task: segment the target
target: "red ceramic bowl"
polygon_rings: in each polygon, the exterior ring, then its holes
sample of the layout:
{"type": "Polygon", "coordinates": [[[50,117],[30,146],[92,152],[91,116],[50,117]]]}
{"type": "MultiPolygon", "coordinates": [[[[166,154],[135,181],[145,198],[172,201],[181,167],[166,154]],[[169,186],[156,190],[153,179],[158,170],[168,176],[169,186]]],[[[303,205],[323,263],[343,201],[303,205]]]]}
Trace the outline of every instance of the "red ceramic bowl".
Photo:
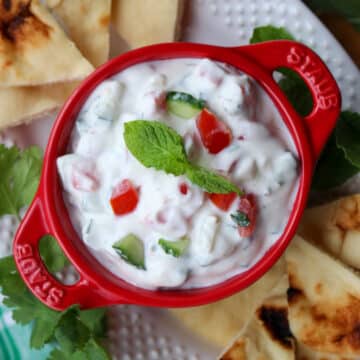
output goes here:
{"type": "Polygon", "coordinates": [[[13,251],[18,269],[23,279],[34,294],[43,302],[52,308],[62,310],[73,304],[79,304],[83,308],[90,308],[107,305],[128,303],[142,305],[168,307],[180,307],[200,305],[221,299],[243,289],[253,283],[269,269],[281,255],[294,235],[306,202],[314,167],[318,156],[334,126],[339,113],[341,100],[338,87],[334,79],[322,61],[313,51],[299,43],[288,41],[274,41],[250,46],[227,48],[199,44],[181,43],[160,44],[142,48],[126,53],[108,62],[89,76],[73,94],[62,109],[52,130],[45,156],[41,180],[38,191],[16,235],[13,251]],[[87,98],[97,85],[106,79],[134,64],[154,60],[180,58],[203,58],[205,57],[232,65],[257,80],[271,98],[281,115],[296,146],[301,162],[300,184],[294,205],[287,225],[282,235],[260,260],[247,271],[216,285],[198,289],[151,291],[136,287],[117,277],[98,262],[91,254],[72,226],[62,195],[62,190],[56,166],[56,159],[66,153],[69,137],[78,113],[87,98]],[[280,67],[292,68],[303,78],[310,89],[314,100],[314,108],[309,116],[302,118],[294,110],[272,77],[274,70],[280,67]],[[69,286],[62,284],[48,272],[41,259],[38,248],[39,239],[46,234],[53,235],[79,273],[80,279],[76,284],[69,286]]]}

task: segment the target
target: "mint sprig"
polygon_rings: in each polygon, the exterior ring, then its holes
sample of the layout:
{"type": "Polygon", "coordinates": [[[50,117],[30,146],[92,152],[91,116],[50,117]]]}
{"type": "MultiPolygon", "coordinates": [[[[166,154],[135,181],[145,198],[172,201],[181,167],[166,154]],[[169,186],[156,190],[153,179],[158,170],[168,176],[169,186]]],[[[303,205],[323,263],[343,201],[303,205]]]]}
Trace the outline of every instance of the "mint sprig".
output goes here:
{"type": "Polygon", "coordinates": [[[193,183],[210,193],[219,193],[223,194],[233,192],[237,192],[240,196],[243,192],[234,184],[225,178],[209,170],[190,163],[185,150],[182,137],[178,134],[170,127],[158,121],[140,120],[135,120],[130,122],[125,123],[124,139],[128,149],[138,161],[148,168],[154,168],[176,176],[185,175],[193,183]]]}

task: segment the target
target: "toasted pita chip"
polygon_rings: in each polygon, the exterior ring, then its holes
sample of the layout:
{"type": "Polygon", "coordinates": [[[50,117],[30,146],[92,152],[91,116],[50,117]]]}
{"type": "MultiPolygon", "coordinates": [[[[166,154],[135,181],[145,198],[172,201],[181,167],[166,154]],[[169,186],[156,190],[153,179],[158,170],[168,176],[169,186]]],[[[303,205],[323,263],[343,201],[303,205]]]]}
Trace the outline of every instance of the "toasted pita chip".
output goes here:
{"type": "Polygon", "coordinates": [[[318,352],[334,354],[345,357],[353,356],[360,353],[360,280],[357,275],[342,264],[303,239],[296,236],[287,251],[285,257],[288,271],[290,287],[288,292],[289,312],[289,321],[291,330],[296,339],[310,349],[318,352]]]}
{"type": "Polygon", "coordinates": [[[133,48],[156,43],[173,41],[177,39],[179,34],[180,24],[182,17],[184,5],[184,0],[113,0],[112,11],[112,20],[119,35],[133,48]]]}
{"type": "Polygon", "coordinates": [[[288,287],[288,282],[287,275],[284,275],[282,279],[270,295],[256,311],[251,320],[246,327],[232,345],[221,355],[220,360],[295,360],[295,342],[291,334],[288,321],[288,307],[286,294],[288,287]]]}
{"type": "Polygon", "coordinates": [[[75,82],[71,82],[67,83],[30,87],[22,87],[0,88],[0,107],[1,111],[0,118],[0,129],[25,123],[48,113],[60,107],[78,84],[75,82]]]}
{"type": "Polygon", "coordinates": [[[306,239],[317,245],[322,247],[331,254],[342,261],[346,264],[360,270],[360,195],[351,195],[325,205],[312,208],[305,211],[298,233],[306,239]]]}
{"type": "Polygon", "coordinates": [[[90,0],[46,0],[48,5],[51,9],[53,14],[60,20],[66,31],[84,56],[96,67],[102,64],[108,59],[110,39],[109,38],[109,29],[111,5],[111,0],[105,0],[98,1],[90,0]]]}
{"type": "Polygon", "coordinates": [[[277,284],[286,271],[284,262],[281,258],[274,267],[253,285],[235,295],[218,302],[203,306],[191,308],[179,309],[172,309],[171,311],[180,322],[197,334],[209,341],[222,347],[226,347],[229,343],[247,323],[256,309],[268,295],[270,290],[277,284]]]}
{"type": "Polygon", "coordinates": [[[9,0],[0,2],[0,86],[4,87],[15,86],[25,86],[67,81],[83,78],[93,70],[92,66],[81,54],[74,44],[69,40],[48,11],[36,0],[9,0]]]}

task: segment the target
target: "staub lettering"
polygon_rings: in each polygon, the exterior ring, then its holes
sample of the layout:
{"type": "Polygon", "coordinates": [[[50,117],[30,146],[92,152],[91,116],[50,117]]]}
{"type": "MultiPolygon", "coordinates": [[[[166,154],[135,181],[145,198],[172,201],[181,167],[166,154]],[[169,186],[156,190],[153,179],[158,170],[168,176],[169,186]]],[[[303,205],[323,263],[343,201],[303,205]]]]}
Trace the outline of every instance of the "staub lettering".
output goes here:
{"type": "Polygon", "coordinates": [[[325,110],[333,108],[338,106],[338,99],[328,79],[324,77],[324,72],[322,67],[320,63],[319,63],[310,56],[308,54],[298,47],[295,46],[290,49],[290,53],[287,57],[287,61],[291,66],[296,68],[310,83],[314,85],[314,89],[320,108],[325,110]]]}
{"type": "Polygon", "coordinates": [[[61,303],[64,296],[64,291],[56,286],[53,282],[50,276],[44,271],[43,271],[41,263],[39,263],[35,256],[32,247],[28,244],[23,245],[19,245],[16,247],[15,256],[18,260],[19,266],[33,288],[35,293],[39,296],[45,301],[52,304],[57,305],[61,303]]]}

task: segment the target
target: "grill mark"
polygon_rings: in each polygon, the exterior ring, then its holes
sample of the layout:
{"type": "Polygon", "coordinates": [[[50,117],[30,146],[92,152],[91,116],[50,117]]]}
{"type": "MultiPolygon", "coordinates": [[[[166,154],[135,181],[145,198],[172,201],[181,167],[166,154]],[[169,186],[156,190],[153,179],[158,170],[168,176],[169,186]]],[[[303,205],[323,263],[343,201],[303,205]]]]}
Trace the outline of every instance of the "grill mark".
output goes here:
{"type": "Polygon", "coordinates": [[[290,330],[288,321],[287,316],[287,309],[269,306],[262,306],[258,311],[258,316],[265,326],[271,337],[285,347],[285,348],[292,349],[293,345],[292,340],[293,336],[290,330]]]}

